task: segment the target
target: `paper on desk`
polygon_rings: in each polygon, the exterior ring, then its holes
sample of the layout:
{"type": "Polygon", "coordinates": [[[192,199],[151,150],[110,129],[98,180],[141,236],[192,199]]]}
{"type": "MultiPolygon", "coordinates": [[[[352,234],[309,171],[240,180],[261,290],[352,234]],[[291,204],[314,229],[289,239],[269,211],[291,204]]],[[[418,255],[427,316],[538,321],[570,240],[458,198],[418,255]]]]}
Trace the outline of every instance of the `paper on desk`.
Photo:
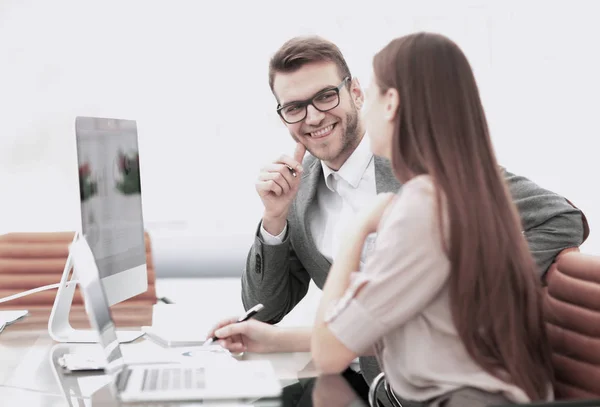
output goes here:
{"type": "MultiPolygon", "coordinates": [[[[131,344],[121,344],[120,347],[125,363],[130,364],[177,363],[182,356],[178,353],[173,353],[169,350],[147,341],[131,344]]],[[[106,356],[103,350],[100,346],[84,346],[75,346],[72,352],[63,356],[63,360],[69,364],[76,365],[81,368],[88,366],[98,369],[103,369],[106,364],[106,356]]]]}
{"type": "MultiPolygon", "coordinates": [[[[239,362],[231,355],[231,353],[218,345],[214,345],[203,347],[169,348],[165,349],[149,341],[131,344],[121,344],[120,346],[125,363],[129,365],[146,364],[185,363],[185,364],[202,365],[235,363],[239,362]]],[[[63,359],[70,365],[79,367],[80,369],[84,367],[93,367],[96,369],[103,369],[106,364],[106,357],[101,347],[97,346],[85,346],[81,347],[76,347],[72,353],[64,355],[63,359]]]]}
{"type": "Polygon", "coordinates": [[[210,363],[214,361],[225,363],[237,361],[229,351],[218,345],[171,348],[164,348],[150,341],[144,341],[140,343],[130,344],[122,344],[121,348],[125,362],[129,364],[160,363],[185,363],[190,362],[195,364],[206,363],[210,363]]]}
{"type": "Polygon", "coordinates": [[[213,365],[236,364],[239,362],[230,352],[219,345],[210,345],[206,346],[179,348],[180,354],[183,356],[182,363],[185,363],[197,365],[213,365]]]}

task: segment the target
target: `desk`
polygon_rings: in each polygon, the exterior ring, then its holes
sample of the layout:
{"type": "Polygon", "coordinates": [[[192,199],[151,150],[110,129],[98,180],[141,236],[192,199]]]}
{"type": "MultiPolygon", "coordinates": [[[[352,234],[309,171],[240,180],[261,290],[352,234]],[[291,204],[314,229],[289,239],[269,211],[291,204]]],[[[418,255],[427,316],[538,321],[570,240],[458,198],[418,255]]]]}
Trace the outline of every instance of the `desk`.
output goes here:
{"type": "MultiPolygon", "coordinates": [[[[352,381],[341,375],[330,375],[309,379],[305,382],[284,387],[282,396],[280,400],[261,400],[248,403],[220,403],[200,402],[178,403],[147,403],[134,405],[169,407],[184,406],[216,406],[239,407],[244,406],[267,407],[369,407],[367,401],[359,397],[352,386],[352,381]]],[[[69,377],[60,377],[64,394],[52,394],[0,386],[0,401],[3,406],[25,406],[62,407],[66,406],[119,407],[125,407],[127,404],[122,404],[115,400],[107,386],[101,386],[89,396],[80,396],[81,388],[77,383],[83,378],[69,377]]],[[[99,379],[91,376],[87,379],[99,379]]]]}
{"type": "MultiPolygon", "coordinates": [[[[17,405],[22,406],[68,406],[52,362],[53,353],[79,347],[96,347],[92,344],[70,345],[57,345],[49,336],[47,330],[48,310],[30,310],[31,315],[5,329],[0,336],[0,405],[5,406],[17,405]]],[[[159,297],[167,296],[179,305],[188,306],[191,311],[203,309],[210,310],[210,315],[196,312],[198,320],[208,318],[215,321],[225,316],[238,315],[242,308],[240,294],[240,279],[173,279],[157,280],[157,293],[159,297]]],[[[267,359],[271,361],[279,378],[284,386],[297,382],[299,378],[315,377],[316,372],[311,362],[309,353],[284,353],[280,354],[248,354],[243,357],[249,359],[267,359]]],[[[142,309],[134,307],[118,305],[112,308],[113,316],[117,327],[137,327],[152,324],[152,312],[148,308],[142,309]]],[[[315,297],[319,293],[313,289],[312,294],[280,324],[285,325],[311,325],[316,305],[315,297]]],[[[84,375],[79,380],[80,393],[75,395],[75,398],[89,401],[91,396],[106,385],[108,378],[103,375],[84,375]]],[[[71,322],[78,327],[87,327],[87,316],[82,308],[72,309],[71,322]]],[[[145,346],[150,353],[153,347],[159,350],[160,346],[144,338],[140,338],[135,343],[122,346],[145,346]]]]}

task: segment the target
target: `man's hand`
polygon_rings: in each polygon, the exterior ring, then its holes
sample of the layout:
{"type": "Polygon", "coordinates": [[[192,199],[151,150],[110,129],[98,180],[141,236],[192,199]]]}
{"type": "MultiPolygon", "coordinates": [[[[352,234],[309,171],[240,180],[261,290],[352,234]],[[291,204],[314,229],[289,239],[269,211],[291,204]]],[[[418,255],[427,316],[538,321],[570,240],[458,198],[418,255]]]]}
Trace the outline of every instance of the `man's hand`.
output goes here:
{"type": "Polygon", "coordinates": [[[280,351],[278,344],[278,334],[281,329],[275,326],[252,319],[243,322],[237,323],[238,317],[234,317],[222,321],[215,326],[208,334],[207,339],[216,335],[219,339],[218,343],[223,347],[233,353],[247,352],[262,353],[271,353],[280,351]]]}
{"type": "Polygon", "coordinates": [[[300,183],[301,176],[303,169],[301,165],[306,149],[301,143],[297,143],[293,158],[283,154],[277,161],[263,167],[256,182],[256,189],[264,205],[263,226],[267,232],[275,236],[281,233],[285,227],[287,215],[291,204],[298,191],[300,183]]]}

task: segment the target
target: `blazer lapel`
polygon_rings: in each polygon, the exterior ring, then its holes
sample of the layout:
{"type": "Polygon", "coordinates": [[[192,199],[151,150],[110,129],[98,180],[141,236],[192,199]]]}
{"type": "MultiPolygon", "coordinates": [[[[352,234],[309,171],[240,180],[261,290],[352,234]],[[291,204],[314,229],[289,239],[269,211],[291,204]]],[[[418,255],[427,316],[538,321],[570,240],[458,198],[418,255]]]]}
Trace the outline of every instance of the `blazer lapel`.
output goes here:
{"type": "Polygon", "coordinates": [[[302,237],[294,242],[295,245],[299,245],[310,254],[313,260],[317,263],[319,267],[328,271],[332,264],[319,252],[314,241],[310,227],[310,221],[308,218],[308,211],[315,201],[317,194],[318,185],[324,175],[321,167],[320,160],[315,159],[302,176],[301,186],[295,201],[296,208],[295,208],[298,224],[302,230],[302,237]]]}

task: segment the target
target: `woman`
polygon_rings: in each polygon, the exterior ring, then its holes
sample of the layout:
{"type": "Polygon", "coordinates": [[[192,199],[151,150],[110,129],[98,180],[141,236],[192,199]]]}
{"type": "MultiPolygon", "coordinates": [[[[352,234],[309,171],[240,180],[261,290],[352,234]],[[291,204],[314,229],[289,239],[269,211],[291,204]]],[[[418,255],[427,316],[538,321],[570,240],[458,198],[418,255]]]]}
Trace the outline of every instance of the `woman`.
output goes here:
{"type": "Polygon", "coordinates": [[[474,76],[466,57],[452,41],[440,35],[420,33],[393,40],[373,58],[374,78],[366,96],[365,119],[373,153],[390,158],[396,177],[404,184],[398,196],[379,196],[378,202],[352,227],[326,282],[311,341],[311,349],[316,364],[323,371],[340,371],[357,356],[373,348],[389,383],[400,398],[434,406],[466,405],[475,406],[551,399],[553,374],[543,319],[542,301],[535,266],[521,231],[519,219],[499,170],[474,76]],[[362,272],[358,273],[359,253],[367,235],[378,232],[375,248],[362,272]]]}
{"type": "MultiPolygon", "coordinates": [[[[395,39],[374,57],[374,78],[367,93],[365,121],[373,153],[390,159],[396,176],[403,185],[398,195],[383,194],[350,228],[328,276],[310,339],[310,347],[316,367],[323,373],[342,372],[357,356],[375,353],[390,385],[399,398],[427,406],[476,406],[552,399],[553,372],[543,319],[539,282],[533,261],[494,154],[476,82],[466,57],[452,41],[440,35],[421,33],[395,39]],[[376,243],[362,271],[358,273],[361,251],[367,236],[377,231],[376,243]]],[[[221,323],[216,333],[224,346],[234,352],[247,350],[257,352],[292,351],[301,341],[294,337],[307,331],[282,330],[254,320],[228,325],[231,320],[221,323]]]]}

